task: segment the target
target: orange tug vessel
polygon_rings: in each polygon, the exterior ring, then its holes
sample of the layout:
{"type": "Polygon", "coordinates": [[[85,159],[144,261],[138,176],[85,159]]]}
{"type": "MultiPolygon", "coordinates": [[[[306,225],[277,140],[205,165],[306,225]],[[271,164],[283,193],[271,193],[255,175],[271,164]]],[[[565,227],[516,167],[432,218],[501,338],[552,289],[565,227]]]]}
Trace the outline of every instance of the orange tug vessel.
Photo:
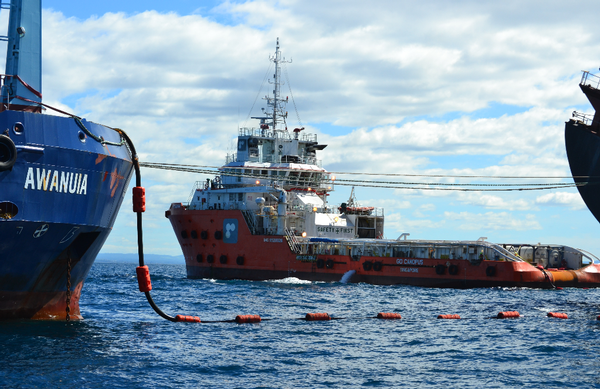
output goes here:
{"type": "Polygon", "coordinates": [[[173,203],[166,212],[182,248],[189,278],[267,280],[294,277],[305,280],[381,284],[405,284],[429,287],[468,288],[483,287],[528,287],[543,288],[600,286],[600,260],[586,251],[558,244],[493,244],[484,238],[474,241],[412,240],[405,233],[397,239],[383,239],[384,215],[382,208],[358,206],[352,193],[347,203],[333,206],[327,203],[328,192],[333,190],[334,177],[323,168],[315,153],[327,147],[318,143],[316,135],[303,133],[303,127],[289,132],[286,125],[288,98],[280,98],[280,66],[283,62],[277,41],[276,53],[271,59],[275,66],[272,96],[264,97],[269,107],[260,118],[258,128],[240,128],[237,141],[237,153],[227,156],[226,163],[214,179],[196,183],[187,203],[173,203]]]}

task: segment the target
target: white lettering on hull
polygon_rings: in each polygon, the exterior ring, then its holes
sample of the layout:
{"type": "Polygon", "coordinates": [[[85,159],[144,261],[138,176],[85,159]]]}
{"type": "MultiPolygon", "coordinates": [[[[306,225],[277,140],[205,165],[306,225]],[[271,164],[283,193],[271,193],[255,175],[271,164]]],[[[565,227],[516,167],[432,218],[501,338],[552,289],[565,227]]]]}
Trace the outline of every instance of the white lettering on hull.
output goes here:
{"type": "Polygon", "coordinates": [[[413,273],[417,273],[419,272],[419,268],[400,268],[401,273],[402,272],[413,273]]]}
{"type": "Polygon", "coordinates": [[[403,259],[400,258],[396,259],[396,264],[402,265],[400,264],[409,265],[423,265],[423,263],[424,263],[422,259],[415,259],[405,258],[403,259]]]}
{"type": "Polygon", "coordinates": [[[77,194],[82,195],[87,195],[87,185],[88,175],[79,173],[67,172],[42,168],[43,169],[37,168],[35,172],[33,167],[29,167],[27,173],[24,189],[29,189],[47,191],[52,192],[77,194]]]}
{"type": "Polygon", "coordinates": [[[264,242],[267,243],[282,243],[283,241],[283,239],[281,238],[264,238],[264,242]]]}

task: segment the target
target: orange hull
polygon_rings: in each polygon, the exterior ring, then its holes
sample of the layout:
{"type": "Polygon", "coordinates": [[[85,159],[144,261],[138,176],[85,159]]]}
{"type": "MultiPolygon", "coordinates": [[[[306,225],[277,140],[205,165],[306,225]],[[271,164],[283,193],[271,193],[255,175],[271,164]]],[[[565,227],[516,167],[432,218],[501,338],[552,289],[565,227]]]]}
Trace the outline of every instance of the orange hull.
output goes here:
{"type": "Polygon", "coordinates": [[[600,287],[600,265],[592,264],[578,270],[541,270],[526,262],[516,262],[484,260],[476,264],[466,260],[369,256],[363,256],[356,260],[348,255],[319,254],[311,255],[297,255],[290,249],[285,236],[269,235],[252,235],[241,212],[237,210],[190,210],[172,207],[166,213],[173,227],[183,251],[188,278],[264,280],[292,277],[313,281],[341,281],[344,275],[348,274],[347,282],[378,284],[404,284],[429,287],[465,288],[506,286],[521,287],[551,288],[555,286],[568,287],[600,287]],[[227,241],[224,225],[237,220],[238,231],[235,242],[227,241]]]}

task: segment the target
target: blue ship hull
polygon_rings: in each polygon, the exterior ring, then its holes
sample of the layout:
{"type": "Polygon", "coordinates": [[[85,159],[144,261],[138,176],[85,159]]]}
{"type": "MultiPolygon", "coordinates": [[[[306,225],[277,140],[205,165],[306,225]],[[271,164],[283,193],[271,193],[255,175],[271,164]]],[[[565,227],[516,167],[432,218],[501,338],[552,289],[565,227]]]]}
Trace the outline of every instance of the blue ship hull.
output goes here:
{"type": "Polygon", "coordinates": [[[84,121],[79,124],[75,119],[21,111],[2,111],[0,115],[0,128],[15,144],[17,152],[16,161],[10,170],[0,171],[0,294],[0,318],[65,319],[67,304],[67,283],[70,278],[70,318],[81,318],[78,302],[83,284],[97,254],[110,233],[130,180],[133,170],[130,152],[125,145],[118,146],[103,144],[87,134],[91,133],[110,142],[121,142],[121,134],[104,126],[84,121]]]}

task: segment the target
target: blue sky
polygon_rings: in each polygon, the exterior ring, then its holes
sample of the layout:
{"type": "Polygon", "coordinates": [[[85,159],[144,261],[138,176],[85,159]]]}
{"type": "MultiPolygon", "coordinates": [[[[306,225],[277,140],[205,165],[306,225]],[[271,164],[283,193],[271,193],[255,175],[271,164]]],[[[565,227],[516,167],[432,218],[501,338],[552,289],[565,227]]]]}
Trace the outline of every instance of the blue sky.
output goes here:
{"type": "Polygon", "coordinates": [[[222,3],[222,1],[214,0],[204,0],[200,1],[194,0],[160,1],[156,0],[134,1],[111,0],[95,1],[54,0],[53,0],[43,0],[42,4],[44,8],[51,9],[61,12],[67,17],[74,17],[83,20],[87,19],[93,16],[101,16],[108,12],[115,13],[123,12],[130,15],[152,10],[163,13],[173,12],[183,15],[187,15],[195,13],[210,13],[210,10],[222,3]]]}
{"type": "MultiPolygon", "coordinates": [[[[43,77],[45,102],[98,122],[125,129],[132,138],[143,161],[221,166],[240,126],[245,123],[279,36],[284,56],[293,62],[286,67],[301,122],[328,147],[319,155],[326,170],[348,172],[465,175],[569,176],[563,137],[564,125],[573,110],[593,111],[578,87],[581,69],[595,71],[600,64],[600,34],[593,13],[573,11],[596,8],[593,1],[558,2],[509,0],[501,2],[427,0],[419,2],[378,0],[367,3],[353,0],[322,2],[312,0],[252,1],[112,1],[93,2],[44,0],[43,77]]],[[[579,247],[600,255],[600,225],[587,210],[575,189],[533,192],[444,192],[359,188],[355,191],[361,204],[386,207],[386,237],[394,238],[406,231],[415,239],[476,239],[484,235],[492,242],[533,242],[560,243],[579,247]]],[[[181,252],[164,212],[171,202],[185,202],[194,182],[207,176],[143,169],[143,183],[147,190],[145,225],[146,253],[177,255],[181,252]]],[[[129,191],[113,231],[102,251],[106,253],[136,252],[135,223],[129,191]]],[[[337,203],[347,200],[351,188],[338,185],[329,202],[337,203]]],[[[259,100],[252,115],[262,107],[259,100]]]]}

